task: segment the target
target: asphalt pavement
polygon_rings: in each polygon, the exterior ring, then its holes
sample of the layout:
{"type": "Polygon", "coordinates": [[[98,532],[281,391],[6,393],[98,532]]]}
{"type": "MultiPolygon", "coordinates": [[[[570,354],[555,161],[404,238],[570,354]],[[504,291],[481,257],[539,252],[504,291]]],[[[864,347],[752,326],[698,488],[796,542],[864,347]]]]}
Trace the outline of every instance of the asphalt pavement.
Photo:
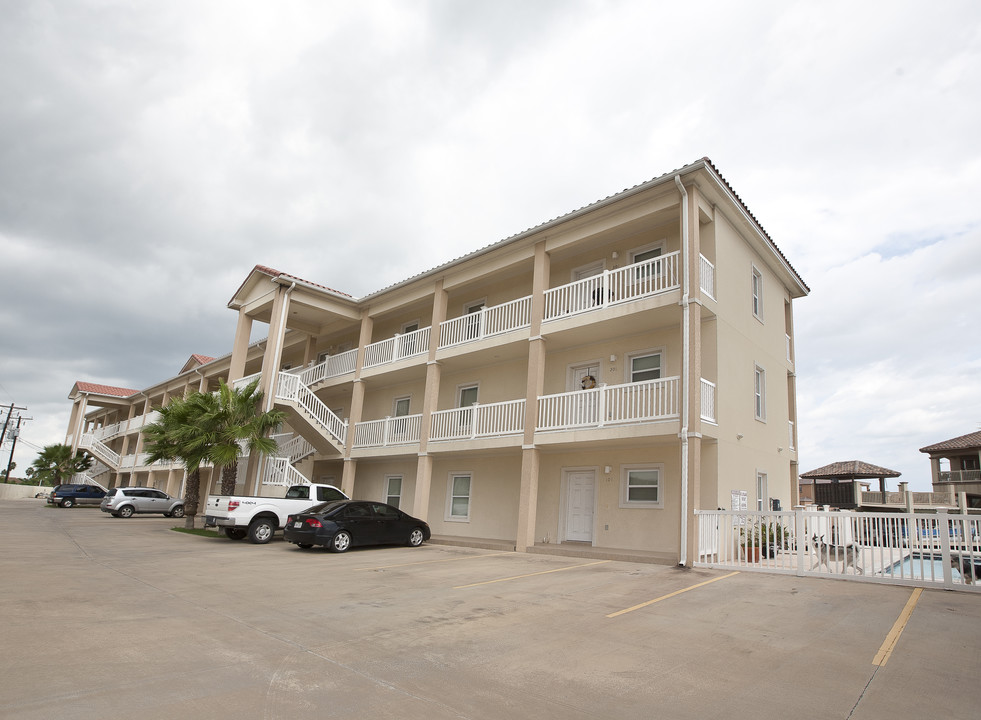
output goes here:
{"type": "Polygon", "coordinates": [[[981,595],[754,573],[738,573],[435,545],[357,549],[338,555],[321,550],[300,550],[278,539],[264,546],[174,532],[184,522],[155,516],[115,519],[93,508],[53,508],[33,499],[0,501],[0,717],[9,720],[135,718],[266,718],[532,719],[844,718],[981,718],[976,688],[981,671],[981,595]]]}

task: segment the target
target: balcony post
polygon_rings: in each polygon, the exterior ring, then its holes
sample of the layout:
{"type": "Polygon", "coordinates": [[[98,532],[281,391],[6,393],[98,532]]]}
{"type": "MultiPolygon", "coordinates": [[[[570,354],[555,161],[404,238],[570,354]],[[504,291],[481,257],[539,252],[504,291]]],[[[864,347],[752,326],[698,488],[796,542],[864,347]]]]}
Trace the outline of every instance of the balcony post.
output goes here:
{"type": "Polygon", "coordinates": [[[387,447],[389,443],[390,433],[390,429],[391,417],[386,415],[385,421],[383,427],[383,431],[382,446],[387,447]]]}

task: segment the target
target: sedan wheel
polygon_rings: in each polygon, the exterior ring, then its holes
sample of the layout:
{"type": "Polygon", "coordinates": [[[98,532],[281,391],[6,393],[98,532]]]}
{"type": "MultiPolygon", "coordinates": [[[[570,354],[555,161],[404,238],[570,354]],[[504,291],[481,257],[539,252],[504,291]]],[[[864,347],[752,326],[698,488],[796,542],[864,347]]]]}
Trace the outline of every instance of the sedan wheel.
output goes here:
{"type": "Polygon", "coordinates": [[[124,518],[130,518],[134,513],[134,508],[131,506],[122,506],[118,511],[117,516],[124,518]]]}
{"type": "Polygon", "coordinates": [[[328,548],[333,552],[342,553],[349,549],[351,545],[351,535],[346,531],[341,530],[332,539],[328,548]]]}
{"type": "Polygon", "coordinates": [[[408,545],[412,547],[418,547],[423,543],[424,539],[424,534],[421,528],[416,528],[411,531],[408,540],[408,545]]]}
{"type": "Polygon", "coordinates": [[[185,514],[184,508],[182,505],[175,507],[171,513],[171,516],[177,518],[183,518],[185,514]]]}

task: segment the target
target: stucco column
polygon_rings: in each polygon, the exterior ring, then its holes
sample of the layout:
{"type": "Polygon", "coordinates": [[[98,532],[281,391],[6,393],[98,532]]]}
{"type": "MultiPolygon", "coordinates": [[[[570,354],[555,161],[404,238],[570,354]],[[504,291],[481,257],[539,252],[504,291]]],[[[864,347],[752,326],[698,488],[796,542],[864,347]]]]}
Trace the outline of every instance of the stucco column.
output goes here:
{"type": "Polygon", "coordinates": [[[73,456],[77,450],[80,438],[83,433],[85,425],[85,414],[87,407],[88,394],[82,394],[73,406],[72,417],[70,423],[69,434],[71,438],[70,442],[73,456]]]}
{"type": "Polygon", "coordinates": [[[541,328],[544,316],[544,295],[549,283],[550,259],[545,249],[545,242],[536,244],[531,313],[531,321],[527,368],[525,420],[522,451],[521,475],[518,502],[518,512],[515,550],[524,552],[535,543],[540,465],[540,452],[534,445],[538,416],[538,398],[543,394],[546,362],[546,350],[545,341],[541,334],[541,328]]]}
{"type": "Polygon", "coordinates": [[[940,465],[941,457],[930,457],[930,461],[932,484],[935,488],[941,484],[940,479],[941,466],[940,465]]]}
{"type": "Polygon", "coordinates": [[[341,490],[350,497],[354,499],[356,473],[357,467],[357,460],[345,457],[344,461],[342,473],[341,490]]]}
{"type": "Polygon", "coordinates": [[[433,459],[428,453],[428,442],[431,431],[432,414],[438,409],[442,367],[436,360],[439,343],[439,326],[446,318],[448,295],[444,288],[442,278],[436,282],[434,290],[434,300],[425,389],[423,401],[420,440],[420,449],[418,457],[413,499],[413,516],[428,521],[432,485],[433,459]]]}
{"type": "Polygon", "coordinates": [[[244,309],[240,309],[235,335],[230,363],[228,379],[229,384],[243,377],[246,363],[253,321],[251,317],[246,314],[244,309]]]}

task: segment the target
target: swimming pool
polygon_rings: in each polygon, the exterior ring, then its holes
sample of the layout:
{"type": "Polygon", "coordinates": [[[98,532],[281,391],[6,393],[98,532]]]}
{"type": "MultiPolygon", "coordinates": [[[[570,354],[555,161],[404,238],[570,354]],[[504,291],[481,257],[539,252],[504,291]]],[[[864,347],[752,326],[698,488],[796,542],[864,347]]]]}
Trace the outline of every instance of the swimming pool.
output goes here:
{"type": "MultiPolygon", "coordinates": [[[[943,581],[944,575],[944,565],[941,556],[929,554],[913,553],[908,557],[885,570],[884,574],[896,577],[901,577],[918,580],[943,581]]],[[[957,568],[951,568],[952,580],[961,581],[961,574],[957,568]]]]}

